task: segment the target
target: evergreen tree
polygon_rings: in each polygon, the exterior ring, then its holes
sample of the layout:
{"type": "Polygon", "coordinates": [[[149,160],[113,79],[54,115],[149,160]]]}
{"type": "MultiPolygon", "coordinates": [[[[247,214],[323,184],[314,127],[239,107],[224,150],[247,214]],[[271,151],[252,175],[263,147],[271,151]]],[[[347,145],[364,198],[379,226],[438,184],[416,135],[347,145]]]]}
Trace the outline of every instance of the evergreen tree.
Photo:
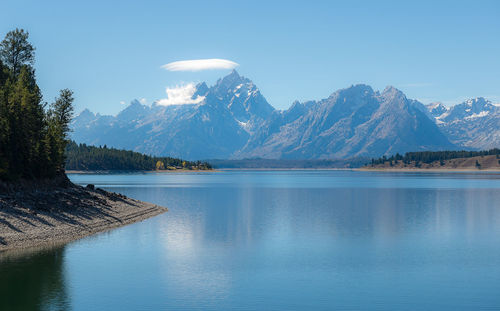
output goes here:
{"type": "Polygon", "coordinates": [[[68,126],[72,116],[72,91],[64,90],[49,111],[45,111],[40,90],[36,82],[34,65],[34,48],[28,41],[28,33],[23,30],[17,29],[8,33],[5,38],[0,44],[0,179],[6,180],[42,178],[50,177],[63,172],[64,168],[64,155],[67,139],[68,126]]]}
{"type": "Polygon", "coordinates": [[[24,31],[23,29],[16,29],[16,30],[8,32],[4,40],[0,44],[0,58],[7,67],[8,67],[12,74],[17,75],[20,71],[22,66],[27,64],[32,65],[34,64],[34,53],[35,49],[28,41],[29,33],[24,31]]]}
{"type": "Polygon", "coordinates": [[[422,163],[429,164],[438,160],[441,166],[445,165],[445,161],[447,160],[459,158],[468,158],[480,156],[480,157],[489,156],[495,155],[498,160],[500,157],[500,149],[495,148],[490,150],[474,151],[468,151],[464,150],[460,151],[437,151],[409,152],[402,156],[398,154],[394,155],[389,158],[383,156],[378,159],[372,159],[372,164],[383,164],[388,161],[395,161],[396,164],[398,160],[402,160],[405,165],[415,163],[415,166],[420,167],[422,163]]]}
{"type": "Polygon", "coordinates": [[[5,85],[8,75],[7,67],[4,66],[2,61],[0,59],[0,179],[4,179],[8,176],[9,166],[8,139],[10,131],[9,126],[7,115],[7,97],[5,91],[5,85]]]}
{"type": "Polygon", "coordinates": [[[189,169],[208,170],[212,168],[209,163],[199,161],[195,162],[191,161],[184,161],[178,158],[166,157],[153,157],[136,152],[111,148],[106,146],[102,147],[89,146],[85,144],[77,144],[71,141],[66,148],[66,153],[67,157],[66,164],[66,169],[71,170],[115,170],[130,171],[143,170],[184,169],[189,169]]]}
{"type": "Polygon", "coordinates": [[[68,89],[60,90],[60,95],[51,106],[47,114],[48,124],[48,134],[46,137],[46,143],[48,147],[48,160],[51,170],[55,173],[59,173],[64,171],[65,159],[65,149],[69,141],[67,136],[70,130],[69,125],[73,115],[73,106],[72,104],[74,100],[72,91],[68,89]]]}

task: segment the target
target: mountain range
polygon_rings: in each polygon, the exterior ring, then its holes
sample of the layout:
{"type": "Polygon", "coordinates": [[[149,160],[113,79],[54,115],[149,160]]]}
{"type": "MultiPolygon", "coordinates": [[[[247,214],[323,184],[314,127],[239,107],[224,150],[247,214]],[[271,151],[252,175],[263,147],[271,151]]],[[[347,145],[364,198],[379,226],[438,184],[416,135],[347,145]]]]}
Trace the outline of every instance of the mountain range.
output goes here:
{"type": "Polygon", "coordinates": [[[458,146],[476,149],[490,149],[500,147],[500,106],[493,103],[481,97],[470,99],[460,104],[448,108],[440,103],[431,104],[426,107],[441,130],[448,138],[453,143],[458,146]]]}
{"type": "Polygon", "coordinates": [[[270,105],[254,83],[233,70],[230,74],[219,80],[210,88],[204,83],[197,84],[188,103],[163,105],[161,101],[146,105],[136,100],[115,116],[95,114],[86,109],[73,119],[72,125],[72,137],[76,142],[127,149],[153,155],[179,157],[192,160],[201,159],[232,159],[255,158],[282,159],[343,159],[357,157],[376,157],[409,151],[444,150],[464,148],[479,149],[498,147],[500,143],[500,107],[482,98],[472,99],[451,108],[437,102],[426,106],[415,100],[409,99],[399,90],[390,86],[381,92],[373,90],[370,86],[360,84],[336,91],[327,98],[318,101],[294,102],[288,110],[277,110],[270,105]]]}

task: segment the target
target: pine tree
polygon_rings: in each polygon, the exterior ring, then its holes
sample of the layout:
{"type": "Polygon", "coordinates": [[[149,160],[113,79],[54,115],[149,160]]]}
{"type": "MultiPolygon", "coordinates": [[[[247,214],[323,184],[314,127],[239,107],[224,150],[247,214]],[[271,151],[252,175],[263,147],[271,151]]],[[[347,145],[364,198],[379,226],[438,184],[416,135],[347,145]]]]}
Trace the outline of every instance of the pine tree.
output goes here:
{"type": "Polygon", "coordinates": [[[72,103],[73,99],[71,90],[64,90],[48,112],[46,112],[42,100],[41,92],[36,82],[34,65],[34,48],[28,41],[28,33],[23,30],[17,29],[8,33],[5,38],[0,44],[0,179],[10,180],[22,178],[29,179],[51,177],[64,171],[64,154],[67,141],[67,134],[73,110],[72,103]]]}
{"type": "Polygon", "coordinates": [[[72,91],[68,89],[60,90],[60,95],[51,106],[47,114],[48,124],[48,134],[46,138],[46,142],[48,147],[48,155],[49,153],[48,161],[53,172],[57,174],[64,171],[65,159],[65,150],[68,143],[68,134],[70,130],[69,125],[73,116],[73,106],[72,104],[74,100],[72,91]]]}
{"type": "Polygon", "coordinates": [[[16,29],[16,30],[8,32],[4,39],[0,44],[0,58],[7,67],[8,67],[12,74],[17,75],[19,74],[22,66],[25,65],[34,65],[34,53],[35,49],[28,41],[29,33],[24,31],[23,29],[16,29]]]}
{"type": "Polygon", "coordinates": [[[7,116],[7,97],[5,91],[5,84],[8,77],[8,69],[4,66],[2,61],[0,59],[0,179],[5,179],[8,177],[9,165],[9,156],[7,147],[8,147],[9,128],[9,124],[7,116]]]}
{"type": "Polygon", "coordinates": [[[34,70],[28,66],[22,66],[19,75],[12,75],[7,82],[6,88],[7,94],[7,116],[9,125],[8,150],[9,154],[10,170],[14,177],[23,177],[27,178],[40,177],[39,167],[39,163],[43,158],[41,144],[44,134],[44,111],[41,102],[41,93],[36,83],[34,75],[34,70]]]}

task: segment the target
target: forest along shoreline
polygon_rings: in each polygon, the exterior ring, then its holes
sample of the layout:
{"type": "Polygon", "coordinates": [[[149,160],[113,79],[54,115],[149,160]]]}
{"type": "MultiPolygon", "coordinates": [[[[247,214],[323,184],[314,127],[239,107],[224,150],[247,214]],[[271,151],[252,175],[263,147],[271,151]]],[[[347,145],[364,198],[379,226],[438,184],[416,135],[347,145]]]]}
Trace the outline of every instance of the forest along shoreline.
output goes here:
{"type": "MultiPolygon", "coordinates": [[[[91,184],[85,188],[71,183],[65,173],[65,166],[67,158],[66,150],[69,142],[69,125],[73,117],[73,92],[68,89],[61,90],[59,96],[50,104],[43,103],[42,92],[36,81],[34,48],[28,40],[29,34],[22,29],[16,29],[7,33],[4,39],[0,43],[0,251],[63,243],[145,219],[166,212],[166,208],[132,199],[119,194],[96,189],[91,184]]],[[[151,167],[162,169],[163,160],[124,152],[128,157],[151,167]]],[[[187,167],[187,162],[173,159],[174,162],[187,167]]],[[[164,161],[172,161],[168,157],[164,161]]]]}
{"type": "Polygon", "coordinates": [[[489,172],[500,172],[500,149],[496,148],[495,149],[479,151],[438,151],[432,152],[428,151],[422,152],[407,152],[404,156],[397,154],[388,158],[384,157],[377,159],[372,159],[371,163],[364,166],[358,169],[364,171],[427,171],[444,172],[449,171],[478,172],[482,171],[489,172]]]}
{"type": "Polygon", "coordinates": [[[0,252],[8,250],[52,245],[68,242],[125,225],[137,222],[166,212],[167,208],[129,198],[120,194],[109,192],[89,185],[84,187],[73,184],[66,176],[62,175],[54,179],[41,181],[20,181],[16,183],[10,183],[0,182],[0,252]]]}

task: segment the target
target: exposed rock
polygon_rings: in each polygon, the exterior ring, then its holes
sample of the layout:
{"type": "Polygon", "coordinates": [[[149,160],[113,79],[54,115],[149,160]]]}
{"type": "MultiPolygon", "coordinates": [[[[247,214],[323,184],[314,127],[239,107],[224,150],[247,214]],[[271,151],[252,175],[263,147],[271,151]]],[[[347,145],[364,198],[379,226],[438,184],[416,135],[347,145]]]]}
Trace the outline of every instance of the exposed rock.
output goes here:
{"type": "Polygon", "coordinates": [[[142,220],[165,212],[166,208],[128,198],[122,195],[88,187],[82,187],[72,184],[65,175],[50,180],[34,181],[22,181],[14,183],[0,182],[0,245],[0,251],[66,242],[99,232],[142,220]]]}
{"type": "Polygon", "coordinates": [[[462,103],[446,109],[440,107],[426,106],[435,117],[435,121],[438,125],[443,133],[448,137],[451,142],[461,147],[486,150],[500,147],[500,108],[484,98],[480,97],[474,99],[470,99],[462,103]]]}
{"type": "Polygon", "coordinates": [[[288,110],[274,115],[236,156],[243,158],[259,157],[266,158],[334,158],[369,157],[399,153],[409,151],[453,149],[454,147],[424,113],[415,106],[415,101],[408,100],[402,92],[393,87],[387,87],[382,93],[374,92],[368,85],[357,85],[336,92],[326,99],[316,102],[296,103],[288,110]]]}

